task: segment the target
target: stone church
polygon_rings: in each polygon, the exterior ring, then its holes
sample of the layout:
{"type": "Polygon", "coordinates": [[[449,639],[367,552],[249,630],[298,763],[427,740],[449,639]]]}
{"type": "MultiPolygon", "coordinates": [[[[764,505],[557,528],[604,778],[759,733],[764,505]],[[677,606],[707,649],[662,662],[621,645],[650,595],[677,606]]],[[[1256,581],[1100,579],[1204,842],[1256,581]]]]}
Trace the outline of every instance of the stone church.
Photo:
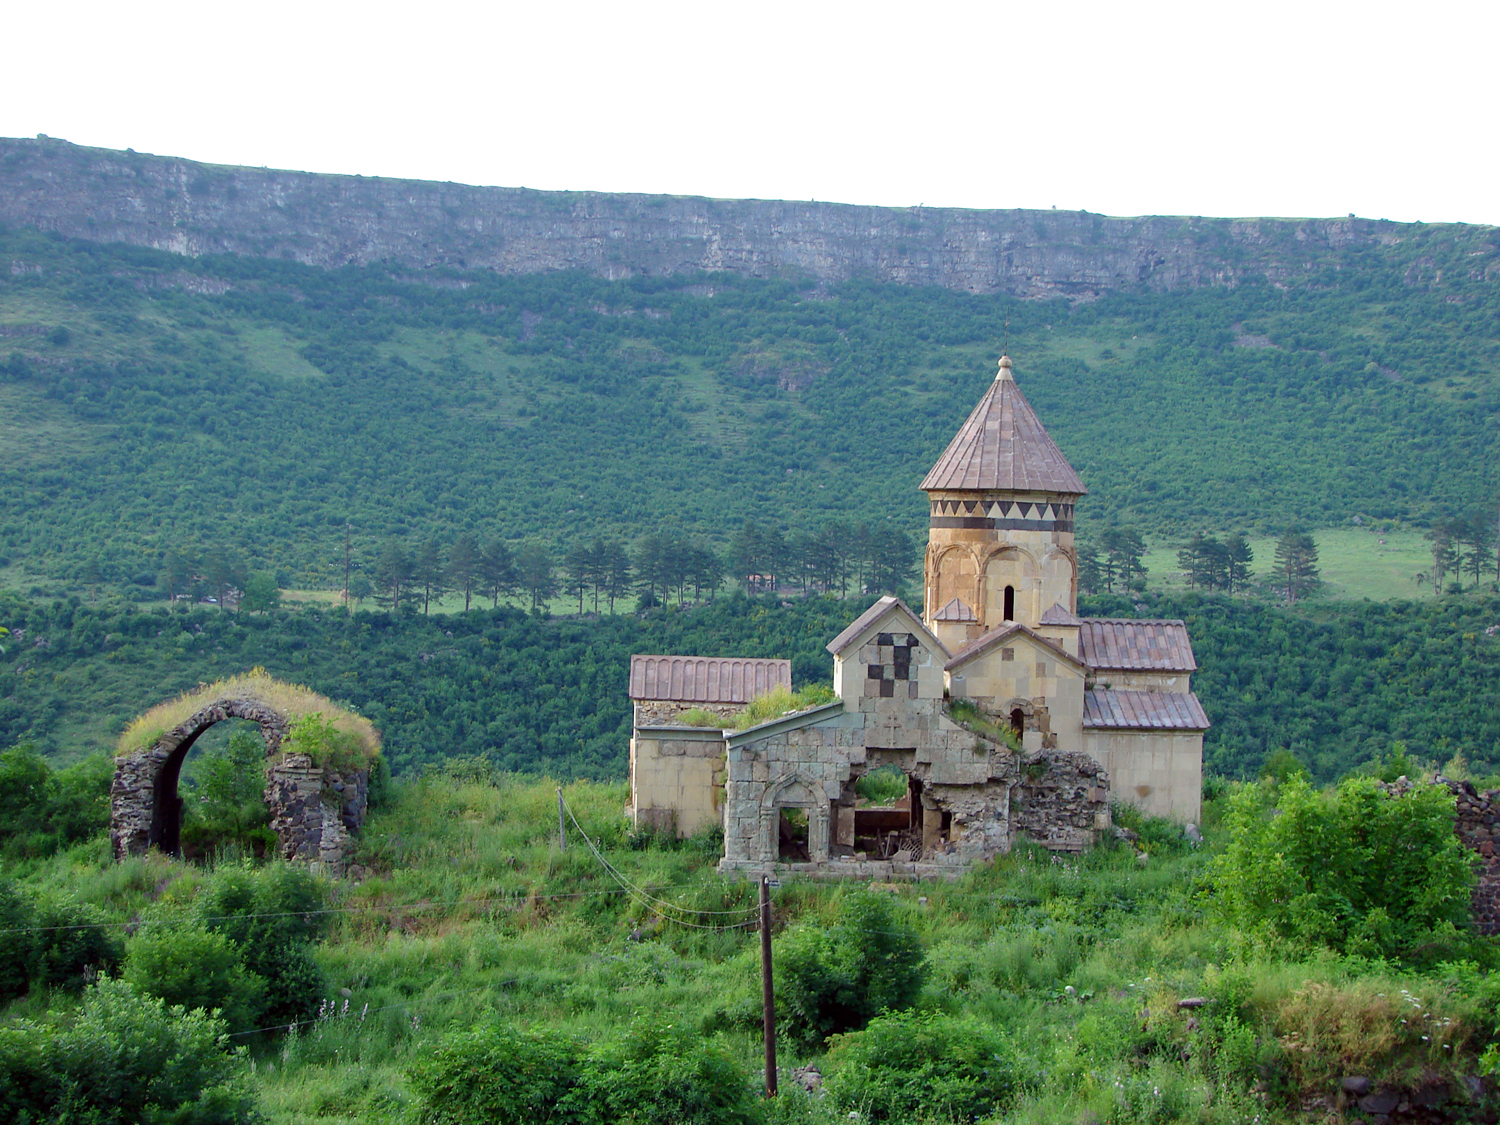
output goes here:
{"type": "Polygon", "coordinates": [[[791,680],[788,662],[646,655],[632,657],[630,694],[635,706],[629,813],[636,824],[690,833],[709,823],[723,823],[725,844],[721,870],[766,871],[783,864],[808,873],[870,877],[950,874],[1007,850],[1021,836],[1067,852],[1087,847],[1110,822],[1110,801],[1128,801],[1150,814],[1196,822],[1200,806],[1203,734],[1210,725],[1190,683],[1197,665],[1182,621],[1079,618],[1074,506],[1087,491],[1021,392],[1004,355],[994,382],[922,482],[931,511],[921,614],[893,596],[881,598],[830,643],[836,701],[743,730],[728,729],[729,717],[762,691],[791,680]],[[876,771],[905,782],[905,795],[875,806],[857,791],[860,779],[876,771]],[[676,718],[690,707],[725,716],[726,729],[684,725],[676,718]]]}

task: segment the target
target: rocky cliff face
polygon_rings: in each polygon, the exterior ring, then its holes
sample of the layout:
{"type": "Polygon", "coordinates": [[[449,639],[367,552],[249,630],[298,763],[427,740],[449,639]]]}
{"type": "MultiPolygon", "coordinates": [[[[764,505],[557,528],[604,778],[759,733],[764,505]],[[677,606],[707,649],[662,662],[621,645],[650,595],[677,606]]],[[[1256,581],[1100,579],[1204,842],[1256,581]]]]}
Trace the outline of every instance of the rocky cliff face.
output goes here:
{"type": "Polygon", "coordinates": [[[871,207],[820,203],[539,191],[206,165],[183,160],[75,146],[62,140],[0,138],[0,221],[92,240],[120,242],[193,255],[222,252],[286,258],[323,267],[388,261],[416,268],[448,266],[518,273],[578,269],[611,279],[719,269],[762,278],[870,279],[980,293],[1082,297],[1133,285],[1157,290],[1230,284],[1253,277],[1291,284],[1364,248],[1391,250],[1416,232],[1447,231],[1455,241],[1481,241],[1492,262],[1494,228],[1411,226],[1371,220],[1233,220],[1160,217],[1113,219],[1085,212],[871,207]]]}

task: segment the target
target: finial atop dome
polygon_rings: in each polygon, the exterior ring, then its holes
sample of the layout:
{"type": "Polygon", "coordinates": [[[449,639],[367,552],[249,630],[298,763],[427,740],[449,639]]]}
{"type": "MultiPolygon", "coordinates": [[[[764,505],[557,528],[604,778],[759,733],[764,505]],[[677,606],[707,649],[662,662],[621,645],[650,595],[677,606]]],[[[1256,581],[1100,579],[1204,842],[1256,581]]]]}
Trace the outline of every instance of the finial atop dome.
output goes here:
{"type": "Polygon", "coordinates": [[[996,381],[1000,381],[1013,380],[1012,369],[1012,362],[1008,355],[1002,354],[999,361],[999,368],[996,377],[996,381]]]}

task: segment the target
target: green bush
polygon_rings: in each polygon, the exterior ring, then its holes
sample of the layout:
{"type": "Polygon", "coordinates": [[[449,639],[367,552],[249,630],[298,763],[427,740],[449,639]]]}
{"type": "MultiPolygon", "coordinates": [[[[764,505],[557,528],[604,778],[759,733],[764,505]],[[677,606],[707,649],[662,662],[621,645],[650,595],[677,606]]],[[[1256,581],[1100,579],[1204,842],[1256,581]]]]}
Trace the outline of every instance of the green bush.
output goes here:
{"type": "Polygon", "coordinates": [[[138,992],[187,1009],[203,1009],[219,1012],[230,1028],[237,1031],[256,1027],[266,1001],[266,980],[246,970],[240,949],[221,933],[204,929],[200,924],[145,928],[127,942],[123,979],[138,992]]]}
{"type": "Polygon", "coordinates": [[[464,1125],[478,1121],[518,1125],[747,1125],[757,1116],[748,1076],[728,1051],[686,1027],[639,1021],[621,1036],[587,1050],[581,1041],[550,1030],[526,1032],[500,1025],[476,1029],[450,1039],[410,1071],[411,1083],[423,1102],[418,1120],[424,1125],[464,1125]]]}
{"type": "Polygon", "coordinates": [[[222,1022],[201,1012],[186,1012],[135,992],[125,982],[104,980],[87,992],[75,1020],[59,1030],[22,1020],[0,1031],[0,1119],[17,1123],[66,1122],[82,1125],[248,1125],[259,1120],[242,1058],[229,1052],[222,1022]]]}
{"type": "Polygon", "coordinates": [[[775,941],[777,1033],[810,1048],[818,1046],[830,1035],[862,1029],[877,1013],[910,1007],[919,996],[924,976],[923,956],[918,936],[897,919],[889,896],[862,890],[846,893],[839,901],[837,923],[829,929],[809,924],[794,927],[775,941]]]}
{"type": "Polygon", "coordinates": [[[1467,929],[1475,859],[1453,833],[1454,796],[1444,786],[1420,786],[1401,796],[1388,796],[1373,777],[1349,777],[1330,794],[1313,790],[1303,775],[1292,774],[1275,789],[1266,783],[1242,788],[1232,799],[1228,822],[1232,840],[1212,868],[1218,906],[1227,919],[1248,931],[1277,936],[1300,945],[1378,957],[1412,957],[1422,949],[1448,946],[1467,929]]]}
{"type": "Polygon", "coordinates": [[[504,1125],[543,1125],[578,1120],[560,1104],[576,1088],[581,1054],[580,1043],[561,1033],[549,1031],[526,1032],[498,1024],[472,1030],[449,1040],[412,1068],[409,1079],[423,1104],[419,1119],[422,1125],[461,1125],[481,1121],[504,1125]]]}
{"type": "Polygon", "coordinates": [[[9,879],[0,882],[0,1002],[22,995],[27,991],[33,966],[35,932],[32,930],[34,910],[31,902],[9,879]]]}
{"type": "Polygon", "coordinates": [[[261,867],[243,863],[219,867],[193,901],[192,916],[208,930],[222,934],[242,952],[245,968],[265,981],[266,989],[262,1017],[268,1024],[293,1023],[310,1019],[324,994],[324,981],[307,948],[323,935],[328,927],[324,886],[306,868],[278,862],[261,867]]]}
{"type": "Polygon", "coordinates": [[[41,902],[35,914],[36,929],[34,978],[50,986],[79,991],[97,977],[113,973],[120,963],[123,953],[122,943],[103,912],[97,906],[68,899],[41,902]]]}
{"type": "Polygon", "coordinates": [[[749,1125],[756,1115],[748,1075],[728,1051],[686,1027],[640,1019],[621,1037],[596,1047],[584,1061],[577,1088],[564,1104],[573,1107],[574,1120],[600,1125],[749,1125]]]}
{"type": "Polygon", "coordinates": [[[906,1123],[924,1120],[975,1121],[1002,1112],[1016,1095],[1019,1071],[1015,1049],[999,1031],[978,1021],[935,1013],[902,1012],[885,1014],[872,1020],[865,1030],[835,1037],[828,1055],[828,1092],[841,1109],[858,1112],[865,1121],[906,1123]]]}

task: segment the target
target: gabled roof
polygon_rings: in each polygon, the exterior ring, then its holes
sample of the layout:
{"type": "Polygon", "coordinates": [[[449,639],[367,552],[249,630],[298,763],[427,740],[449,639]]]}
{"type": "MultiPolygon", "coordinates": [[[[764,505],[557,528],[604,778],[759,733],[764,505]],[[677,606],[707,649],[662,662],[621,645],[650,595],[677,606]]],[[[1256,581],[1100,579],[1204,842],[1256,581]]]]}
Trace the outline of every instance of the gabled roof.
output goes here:
{"type": "Polygon", "coordinates": [[[978,621],[978,617],[974,610],[961,600],[955,596],[935,614],[933,620],[937,621],[950,622],[970,623],[978,621]]]}
{"type": "Polygon", "coordinates": [[[790,661],[783,659],[729,658],[657,655],[631,655],[629,697],[634,700],[727,704],[745,704],[778,686],[791,687],[790,661]]]}
{"type": "Polygon", "coordinates": [[[1040,618],[1039,624],[1046,626],[1079,626],[1083,620],[1058,603],[1054,603],[1040,618]]]}
{"type": "Polygon", "coordinates": [[[1197,667],[1185,624],[1180,620],[1150,620],[1099,618],[1084,618],[1080,634],[1080,655],[1090,667],[1099,670],[1146,670],[1192,672],[1197,667]]]}
{"type": "Polygon", "coordinates": [[[1084,728],[1103,729],[1161,729],[1199,731],[1207,730],[1211,725],[1196,695],[1192,693],[1108,690],[1093,689],[1085,692],[1083,722],[1084,728]]]}
{"type": "Polygon", "coordinates": [[[1047,650],[1058,658],[1080,670],[1085,667],[1082,661],[1065,650],[1055,642],[1039,635],[1020,623],[1006,622],[963,646],[945,665],[944,671],[952,671],[992,650],[1006,640],[1023,636],[1039,647],[1047,650]]]}
{"type": "Polygon", "coordinates": [[[897,611],[904,614],[907,619],[900,631],[913,633],[937,653],[946,655],[948,650],[928,628],[917,614],[899,598],[888,595],[880,598],[826,646],[827,651],[837,656],[849,647],[862,635],[883,618],[897,611]]]}
{"type": "Polygon", "coordinates": [[[926,491],[951,490],[1010,491],[1084,495],[1088,490],[1046,431],[1012,377],[1009,356],[1002,356],[996,379],[919,486],[926,491]]]}

